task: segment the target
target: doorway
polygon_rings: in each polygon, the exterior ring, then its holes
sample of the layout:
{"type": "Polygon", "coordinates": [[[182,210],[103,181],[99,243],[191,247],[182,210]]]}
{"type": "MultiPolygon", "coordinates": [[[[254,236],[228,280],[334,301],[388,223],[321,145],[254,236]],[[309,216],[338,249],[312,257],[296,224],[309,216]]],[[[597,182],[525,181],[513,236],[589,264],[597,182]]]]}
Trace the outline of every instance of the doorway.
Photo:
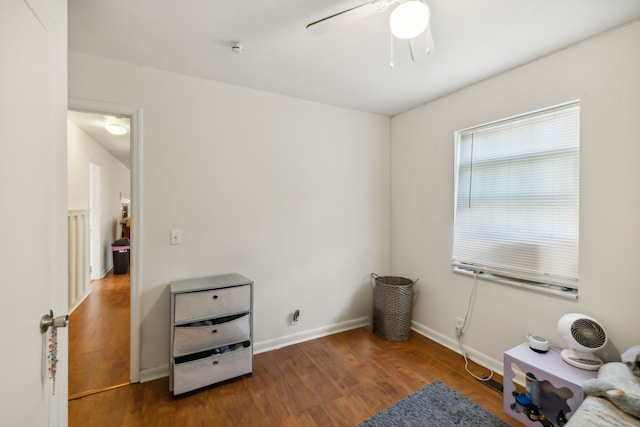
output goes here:
{"type": "Polygon", "coordinates": [[[100,247],[100,219],[101,205],[100,201],[101,197],[101,181],[100,166],[90,161],[89,166],[90,171],[89,174],[89,247],[90,271],[90,277],[91,281],[96,280],[101,278],[100,265],[100,256],[101,252],[100,247]]]}
{"type": "Polygon", "coordinates": [[[137,128],[135,111],[122,112],[118,106],[91,105],[88,109],[82,102],[70,100],[68,142],[69,209],[87,208],[83,201],[85,191],[90,214],[89,246],[91,271],[90,291],[70,314],[69,337],[69,400],[139,381],[139,367],[130,361],[136,360],[139,337],[131,333],[137,314],[136,310],[131,311],[131,301],[137,295],[136,268],[138,264],[134,260],[126,271],[122,271],[122,262],[118,261],[119,271],[115,271],[115,256],[111,244],[123,235],[124,227],[130,227],[132,241],[139,233],[135,232],[135,221],[128,214],[135,212],[136,199],[134,195],[135,170],[131,161],[131,153],[136,144],[136,135],[132,130],[137,128]],[[104,124],[121,124],[128,131],[123,135],[110,135],[104,129],[104,124]],[[76,164],[84,162],[89,178],[83,182],[80,174],[74,170],[76,164]]]}

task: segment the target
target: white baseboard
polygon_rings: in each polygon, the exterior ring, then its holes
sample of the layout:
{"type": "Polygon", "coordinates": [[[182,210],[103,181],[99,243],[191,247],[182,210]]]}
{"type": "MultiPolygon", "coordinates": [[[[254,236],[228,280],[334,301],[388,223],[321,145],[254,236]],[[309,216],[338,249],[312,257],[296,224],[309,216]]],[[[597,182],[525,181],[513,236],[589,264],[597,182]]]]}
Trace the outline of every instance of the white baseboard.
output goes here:
{"type": "MultiPolygon", "coordinates": [[[[352,329],[370,325],[370,317],[360,318],[301,332],[284,336],[269,340],[258,342],[254,342],[253,348],[254,354],[258,354],[306,341],[337,333],[352,329]]],[[[141,370],[140,375],[140,382],[142,383],[158,379],[169,376],[169,365],[167,364],[162,366],[141,370]]]]}
{"type": "Polygon", "coordinates": [[[71,314],[75,309],[79,307],[84,300],[91,294],[91,286],[89,285],[88,289],[86,289],[84,293],[77,299],[76,300],[68,310],[68,314],[71,314]]]}
{"type": "Polygon", "coordinates": [[[84,300],[91,294],[91,283],[95,280],[100,280],[104,278],[108,273],[111,269],[112,268],[107,268],[102,274],[102,276],[97,279],[90,279],[89,281],[89,285],[83,294],[74,302],[72,304],[68,311],[68,314],[71,314],[75,309],[79,307],[84,300]]]}
{"type": "Polygon", "coordinates": [[[143,383],[162,378],[169,376],[169,365],[167,364],[162,366],[146,369],[141,370],[140,375],[140,382],[143,383]]]}
{"type": "MultiPolygon", "coordinates": [[[[370,326],[370,317],[363,317],[356,319],[284,336],[273,339],[258,342],[254,342],[254,354],[258,354],[329,335],[365,326],[370,326]]],[[[451,338],[414,321],[412,323],[412,330],[432,340],[457,353],[463,355],[456,340],[451,338]]],[[[503,365],[501,361],[492,358],[472,348],[465,346],[465,349],[472,361],[503,376],[503,365]]],[[[143,369],[140,373],[140,382],[146,382],[169,376],[169,364],[148,369],[143,369]]]]}
{"type": "MultiPolygon", "coordinates": [[[[461,355],[463,354],[456,339],[451,338],[412,320],[412,330],[440,344],[461,355]]],[[[501,375],[503,375],[503,364],[501,360],[499,361],[490,357],[485,354],[467,346],[463,346],[472,361],[501,375]]]]}
{"type": "Polygon", "coordinates": [[[254,354],[257,354],[277,349],[302,342],[341,332],[365,326],[369,326],[371,321],[369,317],[363,317],[355,319],[310,330],[302,331],[298,333],[282,336],[277,338],[259,342],[254,342],[254,354]]]}
{"type": "Polygon", "coordinates": [[[91,282],[104,279],[107,274],[112,270],[112,266],[108,266],[100,273],[98,273],[98,277],[92,278],[91,279],[90,278],[91,282]]]}

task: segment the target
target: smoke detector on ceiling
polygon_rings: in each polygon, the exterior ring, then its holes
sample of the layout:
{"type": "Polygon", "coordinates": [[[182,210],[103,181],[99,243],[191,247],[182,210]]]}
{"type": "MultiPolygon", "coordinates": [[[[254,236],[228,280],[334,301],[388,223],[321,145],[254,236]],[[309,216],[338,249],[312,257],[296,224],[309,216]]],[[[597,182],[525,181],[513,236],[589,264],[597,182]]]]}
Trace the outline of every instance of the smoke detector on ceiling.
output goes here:
{"type": "Polygon", "coordinates": [[[233,53],[238,54],[242,53],[243,49],[243,45],[239,42],[234,42],[232,45],[231,49],[233,53]]]}

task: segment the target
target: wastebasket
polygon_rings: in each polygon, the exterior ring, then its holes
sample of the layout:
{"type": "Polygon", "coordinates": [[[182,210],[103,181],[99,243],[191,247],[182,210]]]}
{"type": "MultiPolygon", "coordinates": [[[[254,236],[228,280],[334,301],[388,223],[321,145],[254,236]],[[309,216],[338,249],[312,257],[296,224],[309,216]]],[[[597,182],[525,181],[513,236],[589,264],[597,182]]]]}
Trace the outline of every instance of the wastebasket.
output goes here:
{"type": "Polygon", "coordinates": [[[114,274],[128,274],[130,251],[130,244],[129,239],[125,238],[120,239],[112,243],[113,262],[114,270],[114,274]]]}
{"type": "Polygon", "coordinates": [[[371,276],[375,283],[374,292],[373,332],[382,338],[392,341],[403,341],[409,339],[412,316],[412,311],[414,299],[414,293],[413,286],[418,280],[413,281],[406,278],[394,276],[382,276],[372,273],[371,276]]]}

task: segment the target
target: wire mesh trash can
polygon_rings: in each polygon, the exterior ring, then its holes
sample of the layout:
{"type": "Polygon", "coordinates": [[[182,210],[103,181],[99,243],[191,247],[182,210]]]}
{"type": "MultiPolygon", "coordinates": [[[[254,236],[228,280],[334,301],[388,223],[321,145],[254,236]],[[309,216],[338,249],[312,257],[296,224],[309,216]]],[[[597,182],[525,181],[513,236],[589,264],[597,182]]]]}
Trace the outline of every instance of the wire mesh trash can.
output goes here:
{"type": "Polygon", "coordinates": [[[373,332],[384,339],[392,341],[403,341],[409,339],[410,333],[414,295],[413,285],[417,282],[406,278],[394,276],[379,276],[372,272],[371,277],[375,280],[374,293],[373,332]]]}

